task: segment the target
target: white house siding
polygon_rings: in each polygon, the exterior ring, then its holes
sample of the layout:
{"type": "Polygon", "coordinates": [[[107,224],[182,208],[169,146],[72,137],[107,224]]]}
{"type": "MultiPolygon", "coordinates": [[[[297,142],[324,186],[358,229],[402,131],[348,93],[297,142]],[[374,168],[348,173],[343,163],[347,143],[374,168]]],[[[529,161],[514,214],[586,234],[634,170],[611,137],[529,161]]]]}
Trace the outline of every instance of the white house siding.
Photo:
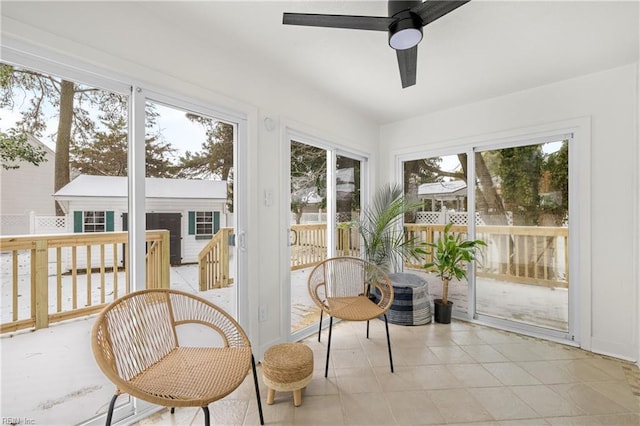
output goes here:
{"type": "MultiPolygon", "coordinates": [[[[146,213],[178,213],[182,215],[181,228],[181,249],[182,263],[192,263],[197,262],[199,253],[209,240],[196,240],[195,235],[188,235],[188,211],[220,211],[220,227],[227,227],[227,215],[223,214],[225,201],[217,200],[191,200],[169,199],[147,199],[146,206],[146,213]]],[[[128,211],[126,199],[118,198],[106,198],[96,199],[92,197],[85,197],[66,202],[71,233],[74,228],[74,211],[114,211],[114,232],[123,231],[123,214],[128,211]]],[[[86,250],[82,248],[77,248],[77,268],[86,268],[86,250]]],[[[101,255],[99,246],[94,246],[92,250],[91,265],[95,267],[99,266],[101,255]]],[[[106,265],[113,265],[113,259],[112,250],[109,246],[105,252],[105,259],[106,265]]],[[[64,256],[66,268],[71,268],[71,250],[66,250],[64,256]]],[[[117,255],[121,261],[122,247],[118,244],[117,255]]]]}
{"type": "MultiPolygon", "coordinates": [[[[24,220],[28,222],[28,214],[32,211],[39,215],[55,215],[55,207],[53,198],[54,186],[54,153],[39,142],[29,138],[31,145],[45,148],[46,152],[45,157],[46,161],[37,166],[25,162],[19,163],[19,169],[5,170],[0,166],[0,215],[26,215],[24,220]]],[[[2,235],[15,234],[10,228],[1,230],[2,235]]]]}
{"type": "Polygon", "coordinates": [[[188,211],[220,211],[220,228],[227,226],[227,216],[225,213],[225,201],[221,200],[199,200],[189,199],[185,200],[175,199],[147,199],[146,206],[147,213],[182,213],[182,218],[181,227],[182,243],[181,247],[182,263],[193,263],[198,261],[198,255],[202,249],[207,244],[209,240],[196,240],[195,235],[188,235],[188,211]]]}

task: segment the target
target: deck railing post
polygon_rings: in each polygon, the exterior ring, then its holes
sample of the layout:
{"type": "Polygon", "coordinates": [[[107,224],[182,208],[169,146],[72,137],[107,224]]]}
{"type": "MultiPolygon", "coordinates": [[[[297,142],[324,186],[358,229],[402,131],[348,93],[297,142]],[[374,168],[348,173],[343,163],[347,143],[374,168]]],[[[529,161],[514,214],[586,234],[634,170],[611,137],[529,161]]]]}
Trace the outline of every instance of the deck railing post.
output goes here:
{"type": "Polygon", "coordinates": [[[46,240],[37,240],[35,243],[35,259],[31,259],[35,266],[34,274],[35,292],[35,325],[36,329],[48,327],[49,323],[48,308],[48,245],[46,240]]]}
{"type": "Polygon", "coordinates": [[[161,232],[162,243],[161,246],[161,256],[162,260],[160,263],[159,267],[162,271],[159,271],[160,279],[160,287],[167,290],[170,286],[170,232],[167,230],[161,232]]]}

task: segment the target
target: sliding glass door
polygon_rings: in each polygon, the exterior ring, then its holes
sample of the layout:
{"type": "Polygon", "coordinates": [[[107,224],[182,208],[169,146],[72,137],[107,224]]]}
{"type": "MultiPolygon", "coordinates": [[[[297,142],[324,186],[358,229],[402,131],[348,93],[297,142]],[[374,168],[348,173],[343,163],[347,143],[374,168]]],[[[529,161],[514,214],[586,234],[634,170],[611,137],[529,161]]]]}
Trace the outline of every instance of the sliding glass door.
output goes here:
{"type": "Polygon", "coordinates": [[[360,215],[361,201],[365,179],[366,161],[365,157],[333,148],[327,143],[305,135],[292,133],[288,141],[290,165],[289,179],[290,193],[289,205],[290,209],[290,218],[288,228],[289,239],[290,315],[290,332],[292,340],[296,340],[316,330],[320,315],[320,311],[310,298],[307,288],[307,279],[311,270],[322,261],[331,256],[360,256],[360,240],[353,223],[360,215]]]}
{"type": "MultiPolygon", "coordinates": [[[[570,197],[569,172],[569,156],[572,134],[557,134],[468,148],[463,152],[408,158],[401,164],[406,196],[422,201],[420,211],[405,218],[407,232],[419,241],[436,241],[445,225],[453,222],[453,231],[467,238],[484,240],[487,244],[463,281],[451,280],[448,297],[454,302],[454,316],[572,341],[574,335],[571,318],[575,318],[569,270],[569,201],[570,197]]],[[[432,272],[427,277],[432,298],[441,298],[441,282],[432,272]]],[[[419,274],[426,274],[420,268],[420,261],[405,266],[419,274]]]]}
{"type": "Polygon", "coordinates": [[[569,137],[559,136],[528,144],[475,151],[476,188],[475,192],[476,236],[489,243],[483,259],[476,264],[476,311],[478,315],[565,333],[569,333],[569,216],[568,153],[569,137]]]}

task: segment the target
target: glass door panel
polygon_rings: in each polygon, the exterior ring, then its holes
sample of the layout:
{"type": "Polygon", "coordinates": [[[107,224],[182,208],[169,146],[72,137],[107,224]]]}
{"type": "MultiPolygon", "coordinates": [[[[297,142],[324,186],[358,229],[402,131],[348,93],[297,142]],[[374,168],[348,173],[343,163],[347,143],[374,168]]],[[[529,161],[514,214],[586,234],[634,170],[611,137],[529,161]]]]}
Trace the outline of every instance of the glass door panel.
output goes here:
{"type": "MultiPolygon", "coordinates": [[[[2,398],[0,406],[4,423],[21,422],[32,424],[76,424],[102,413],[113,394],[113,386],[96,365],[89,345],[93,321],[86,319],[87,314],[99,312],[101,306],[129,292],[127,238],[116,219],[126,208],[129,197],[127,187],[128,115],[129,96],[123,86],[117,92],[100,84],[81,82],[47,72],[0,63],[4,78],[0,106],[0,137],[3,143],[3,163],[0,169],[0,237],[15,236],[24,246],[1,251],[3,297],[0,309],[2,326],[18,332],[2,341],[2,398]],[[39,245],[47,247],[55,236],[54,246],[44,250],[30,250],[39,245]],[[45,274],[36,274],[38,265],[44,265],[45,274]],[[47,326],[27,333],[29,328],[47,326]]],[[[129,395],[118,398],[114,420],[119,420],[133,412],[129,395]]]]}
{"type": "Polygon", "coordinates": [[[193,293],[212,301],[237,319],[237,259],[234,238],[235,223],[233,191],[236,126],[212,117],[182,108],[148,100],[146,104],[146,230],[169,230],[170,258],[170,280],[172,288],[193,293]]]}
{"type": "Polygon", "coordinates": [[[476,314],[563,332],[569,331],[568,228],[568,139],[542,143],[483,151],[475,154],[476,187],[475,192],[476,224],[476,238],[483,239],[488,245],[481,260],[476,263],[476,314]]]}
{"type": "Polygon", "coordinates": [[[336,215],[335,231],[336,251],[336,256],[349,256],[360,257],[360,239],[356,228],[352,226],[353,221],[357,220],[359,216],[361,207],[361,161],[347,156],[337,155],[336,160],[335,185],[336,215]]]}
{"type": "Polygon", "coordinates": [[[290,227],[290,266],[291,270],[290,283],[291,310],[290,333],[295,333],[313,324],[317,324],[320,312],[309,296],[307,288],[307,278],[312,268],[328,256],[327,227],[329,215],[327,213],[327,178],[328,150],[298,141],[290,140],[290,206],[291,210],[290,227]]]}
{"type": "MultiPolygon", "coordinates": [[[[454,223],[452,231],[466,233],[468,216],[467,207],[467,167],[466,154],[457,154],[423,158],[404,162],[404,181],[405,195],[409,201],[420,201],[423,205],[418,211],[407,214],[405,218],[405,227],[409,237],[415,238],[417,242],[436,242],[447,223],[454,223]]],[[[464,313],[468,312],[468,303],[469,285],[466,279],[461,281],[454,279],[449,283],[448,298],[454,303],[453,309],[458,312],[464,313]]],[[[442,298],[442,287],[441,280],[432,272],[426,273],[429,286],[429,292],[432,298],[437,299],[442,298]]],[[[410,263],[406,265],[412,272],[419,274],[425,274],[421,264],[425,263],[426,257],[419,261],[410,263]]]]}

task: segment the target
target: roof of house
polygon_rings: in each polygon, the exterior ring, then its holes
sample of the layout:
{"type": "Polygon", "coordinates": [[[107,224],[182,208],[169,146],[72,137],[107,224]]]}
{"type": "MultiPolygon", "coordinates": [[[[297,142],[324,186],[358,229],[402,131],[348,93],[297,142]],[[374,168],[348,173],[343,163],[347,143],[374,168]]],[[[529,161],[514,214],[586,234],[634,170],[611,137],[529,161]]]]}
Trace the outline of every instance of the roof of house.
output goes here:
{"type": "MultiPolygon", "coordinates": [[[[207,199],[227,199],[227,181],[196,180],[164,178],[145,178],[145,194],[147,198],[207,199]]],[[[78,197],[126,197],[128,194],[127,177],[80,175],[54,194],[54,199],[66,199],[78,197]]]]}
{"type": "Polygon", "coordinates": [[[466,182],[459,180],[453,180],[455,181],[438,182],[421,184],[418,189],[418,194],[420,198],[438,199],[447,199],[462,196],[466,196],[466,182]]]}

